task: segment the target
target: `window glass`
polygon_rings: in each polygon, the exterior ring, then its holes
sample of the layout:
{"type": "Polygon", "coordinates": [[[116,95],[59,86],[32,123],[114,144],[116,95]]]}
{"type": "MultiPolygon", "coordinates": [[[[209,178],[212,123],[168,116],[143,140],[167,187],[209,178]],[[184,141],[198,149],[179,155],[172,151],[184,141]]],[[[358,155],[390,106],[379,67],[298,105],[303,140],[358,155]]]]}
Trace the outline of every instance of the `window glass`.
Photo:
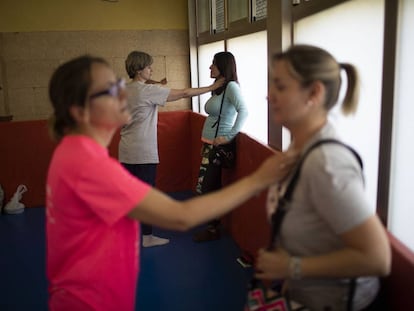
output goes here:
{"type": "Polygon", "coordinates": [[[228,0],[229,6],[229,22],[232,22],[248,18],[248,0],[228,0]]]}
{"type": "MultiPolygon", "coordinates": [[[[198,54],[199,60],[198,58],[199,64],[199,76],[200,86],[206,86],[211,85],[214,81],[210,76],[210,67],[212,63],[214,55],[218,52],[224,51],[224,41],[218,41],[216,42],[199,46],[198,54]]],[[[200,113],[206,115],[204,108],[206,101],[211,97],[211,93],[207,93],[200,96],[200,113]]]]}
{"type": "Polygon", "coordinates": [[[198,33],[209,32],[210,32],[210,4],[209,6],[210,1],[208,0],[198,0],[197,3],[197,13],[198,19],[197,23],[198,27],[198,33]]]}
{"type": "Polygon", "coordinates": [[[252,0],[252,17],[253,21],[255,21],[263,19],[267,17],[267,0],[252,0]]]}
{"type": "Polygon", "coordinates": [[[213,0],[212,5],[213,18],[212,25],[213,31],[214,33],[223,32],[225,29],[225,9],[224,0],[213,0]]]}
{"type": "Polygon", "coordinates": [[[340,112],[339,106],[332,110],[331,117],[345,141],[358,150],[364,161],[364,171],[366,179],[366,189],[372,208],[376,209],[379,147],[381,100],[382,58],[384,19],[384,0],[355,0],[349,1],[303,19],[295,23],[294,42],[313,44],[326,49],[330,52],[341,62],[349,62],[355,65],[359,71],[361,80],[360,100],[357,112],[354,116],[343,116],[340,112]]]}
{"type": "Polygon", "coordinates": [[[414,214],[413,203],[411,192],[414,179],[414,167],[413,163],[414,155],[413,135],[414,131],[414,111],[412,91],[413,86],[412,81],[412,72],[414,68],[414,61],[413,57],[414,49],[414,43],[412,40],[414,33],[414,2],[411,0],[400,1],[399,28],[397,51],[396,95],[395,99],[393,118],[393,143],[391,169],[390,192],[388,223],[389,229],[404,243],[414,252],[414,214]]]}
{"type": "Polygon", "coordinates": [[[249,115],[242,131],[254,137],[263,143],[267,145],[268,138],[267,133],[268,128],[267,105],[267,84],[268,80],[267,45],[267,31],[263,31],[230,39],[227,42],[228,50],[235,56],[236,60],[238,77],[243,95],[249,111],[249,115]]]}

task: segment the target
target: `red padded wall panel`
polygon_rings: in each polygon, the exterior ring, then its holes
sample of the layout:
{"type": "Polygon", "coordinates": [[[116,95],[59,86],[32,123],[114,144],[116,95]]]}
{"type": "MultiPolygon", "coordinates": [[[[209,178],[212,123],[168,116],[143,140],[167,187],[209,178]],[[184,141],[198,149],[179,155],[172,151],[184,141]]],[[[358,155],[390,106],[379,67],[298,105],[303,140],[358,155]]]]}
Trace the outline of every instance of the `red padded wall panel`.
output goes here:
{"type": "Polygon", "coordinates": [[[190,121],[190,116],[191,112],[187,111],[179,111],[175,112],[160,112],[158,123],[158,143],[160,162],[158,167],[156,183],[157,188],[165,192],[184,191],[191,189],[192,184],[191,171],[192,147],[190,121]]]}
{"type": "MultiPolygon", "coordinates": [[[[175,111],[173,112],[160,112],[158,115],[158,149],[160,162],[157,169],[156,187],[165,192],[185,191],[191,189],[192,185],[192,177],[191,173],[192,169],[192,146],[190,122],[190,115],[193,113],[189,111],[175,111]]],[[[120,135],[118,130],[109,147],[110,155],[116,158],[118,157],[118,147],[120,135]]]]}
{"type": "Polygon", "coordinates": [[[45,202],[45,184],[48,165],[55,146],[48,134],[47,120],[36,120],[34,121],[21,121],[0,123],[0,182],[5,192],[5,204],[10,200],[19,184],[24,184],[29,188],[27,192],[23,194],[21,202],[27,207],[40,206],[44,206],[45,202]]]}
{"type": "MultiPolygon", "coordinates": [[[[242,250],[254,257],[258,249],[267,246],[270,231],[270,227],[266,217],[265,205],[267,190],[263,192],[247,201],[238,208],[234,210],[223,219],[224,224],[242,250]]],[[[237,146],[238,150],[236,167],[234,172],[230,171],[224,174],[223,178],[228,182],[232,181],[247,175],[254,171],[264,160],[274,152],[268,147],[263,145],[244,133],[238,135],[237,146]]]]}

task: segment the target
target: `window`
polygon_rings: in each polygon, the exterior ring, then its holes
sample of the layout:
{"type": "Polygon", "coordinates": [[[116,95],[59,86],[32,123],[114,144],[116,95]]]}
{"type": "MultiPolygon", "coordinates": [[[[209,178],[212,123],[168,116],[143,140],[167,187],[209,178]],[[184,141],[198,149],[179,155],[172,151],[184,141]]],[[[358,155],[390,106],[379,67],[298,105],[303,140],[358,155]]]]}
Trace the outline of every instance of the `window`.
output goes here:
{"type": "Polygon", "coordinates": [[[189,5],[189,16],[196,16],[198,29],[197,34],[197,45],[201,45],[217,41],[225,40],[231,38],[261,31],[266,30],[267,4],[267,0],[197,0],[197,9],[189,5]]]}
{"type": "Polygon", "coordinates": [[[384,0],[355,0],[346,2],[300,20],[294,24],[294,42],[313,44],[326,49],[330,52],[341,62],[349,62],[355,65],[360,73],[361,85],[359,106],[355,116],[343,116],[340,112],[340,105],[332,111],[331,116],[340,133],[345,141],[356,148],[364,160],[364,171],[366,179],[366,190],[373,209],[377,206],[377,190],[379,147],[381,102],[383,33],[384,25],[384,0]]]}
{"type": "Polygon", "coordinates": [[[240,20],[246,19],[247,20],[249,16],[249,5],[248,0],[228,0],[229,4],[229,23],[234,22],[240,20]]]}
{"type": "Polygon", "coordinates": [[[225,6],[225,1],[223,0],[213,0],[212,3],[212,32],[215,33],[222,32],[226,29],[225,6]]]}
{"type": "MultiPolygon", "coordinates": [[[[198,0],[197,15],[197,24],[199,28],[196,45],[198,50],[191,58],[193,63],[197,63],[198,85],[203,86],[210,85],[213,81],[210,77],[210,66],[215,53],[227,50],[233,53],[236,59],[239,82],[249,110],[249,116],[243,128],[243,132],[253,136],[267,145],[267,88],[267,36],[265,20],[267,11],[266,0],[198,0]],[[212,16],[211,23],[211,31],[206,31],[208,16],[212,16]],[[260,22],[253,21],[260,20],[260,22]]],[[[204,107],[211,94],[204,94],[200,96],[200,101],[196,111],[206,115],[204,107]]]]}
{"type": "Polygon", "coordinates": [[[211,23],[210,19],[211,13],[210,4],[210,0],[198,0],[197,3],[197,15],[198,17],[197,22],[198,30],[198,34],[206,32],[209,33],[210,31],[210,23],[211,23]]]}
{"type": "Polygon", "coordinates": [[[414,2],[410,0],[404,0],[400,2],[399,29],[397,48],[397,70],[395,86],[395,97],[393,131],[393,142],[391,168],[390,188],[389,217],[388,225],[390,230],[414,252],[414,213],[412,196],[411,192],[414,179],[414,167],[413,163],[414,155],[414,147],[412,143],[412,136],[414,132],[414,108],[412,104],[412,70],[414,67],[414,61],[412,56],[414,52],[414,43],[411,41],[414,34],[414,21],[412,17],[414,13],[414,2]]]}
{"type": "Polygon", "coordinates": [[[252,0],[252,20],[255,21],[261,20],[267,17],[267,0],[252,0]]]}
{"type": "Polygon", "coordinates": [[[267,91],[267,74],[268,70],[267,55],[267,32],[263,31],[256,33],[230,39],[227,43],[228,50],[235,56],[236,60],[238,76],[242,92],[248,108],[249,114],[242,131],[254,137],[263,143],[267,144],[267,91]]]}
{"type": "MultiPolygon", "coordinates": [[[[292,1],[241,0],[225,0],[228,7],[228,29],[215,36],[210,33],[197,38],[201,65],[200,70],[205,85],[210,82],[207,70],[215,51],[227,49],[235,54],[237,63],[240,83],[249,105],[249,113],[248,124],[243,131],[251,134],[255,125],[259,125],[258,134],[252,134],[262,140],[266,141],[259,123],[268,124],[255,115],[257,108],[261,109],[262,85],[268,84],[249,80],[253,76],[264,75],[253,64],[257,58],[251,55],[261,55],[264,63],[267,55],[263,56],[261,44],[265,41],[265,35],[261,40],[259,32],[269,33],[268,50],[272,53],[288,46],[292,40],[296,43],[307,43],[317,45],[327,49],[341,62],[347,61],[356,65],[359,70],[362,82],[359,107],[356,116],[345,117],[340,114],[337,106],[331,114],[345,141],[356,148],[364,159],[367,193],[373,209],[378,205],[378,211],[383,220],[387,221],[388,229],[414,251],[414,212],[410,198],[411,186],[414,176],[414,167],[412,163],[414,152],[411,141],[411,137],[414,130],[414,113],[411,101],[411,72],[414,67],[414,44],[409,42],[413,35],[414,23],[412,17],[414,13],[414,1],[408,0],[393,1],[383,0],[342,0],[294,1],[296,5],[292,6],[292,1]],[[394,41],[397,36],[396,63],[394,69],[394,41]],[[394,27],[394,20],[398,20],[398,35],[394,27]],[[208,64],[201,64],[205,55],[208,64]],[[392,76],[395,70],[395,82],[392,76]],[[395,11],[399,6],[399,14],[395,11]],[[261,23],[261,17],[266,23],[261,23]],[[271,18],[266,21],[268,14],[271,18]]],[[[273,145],[278,147],[289,139],[286,131],[280,131],[280,128],[272,128],[269,137],[273,145]],[[281,140],[273,141],[280,136],[281,140]]]]}
{"type": "MultiPolygon", "coordinates": [[[[200,86],[206,86],[210,85],[214,82],[210,75],[210,66],[212,63],[214,55],[218,52],[224,51],[224,40],[216,42],[199,46],[198,54],[199,66],[199,80],[200,86]]],[[[199,112],[206,115],[204,108],[206,102],[211,96],[211,94],[208,93],[200,95],[200,108],[199,112]]]]}

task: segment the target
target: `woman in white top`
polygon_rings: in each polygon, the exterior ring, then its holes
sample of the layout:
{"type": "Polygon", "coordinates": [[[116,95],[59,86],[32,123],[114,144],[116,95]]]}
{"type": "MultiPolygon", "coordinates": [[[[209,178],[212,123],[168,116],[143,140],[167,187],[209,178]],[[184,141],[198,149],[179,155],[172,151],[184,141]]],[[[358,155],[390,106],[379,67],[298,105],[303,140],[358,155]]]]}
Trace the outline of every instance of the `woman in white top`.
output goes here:
{"type": "MultiPolygon", "coordinates": [[[[385,276],[390,272],[391,252],[385,229],[365,197],[362,170],[355,156],[346,147],[336,144],[324,144],[313,150],[307,157],[302,166],[300,175],[290,203],[286,206],[287,212],[283,219],[280,231],[280,244],[275,251],[260,250],[257,262],[257,277],[263,279],[289,279],[288,288],[291,298],[305,305],[312,310],[349,310],[348,301],[351,296],[352,310],[364,310],[374,301],[379,289],[378,276],[385,276]],[[351,279],[357,279],[353,295],[349,295],[351,279]]],[[[335,129],[328,119],[329,110],[336,104],[341,84],[341,71],[343,70],[347,78],[347,88],[342,107],[344,113],[355,112],[357,104],[358,75],[353,65],[345,63],[339,63],[326,51],[316,47],[301,45],[297,45],[273,57],[269,90],[270,111],[275,121],[288,129],[293,137],[289,149],[302,154],[314,143],[323,139],[339,139],[335,129]]],[[[270,190],[283,192],[286,185],[286,181],[270,190]]],[[[272,204],[267,204],[272,213],[276,207],[272,204]]],[[[270,195],[279,195],[270,191],[270,195]]]]}
{"type": "MultiPolygon", "coordinates": [[[[131,80],[127,85],[127,97],[128,107],[131,114],[131,121],[121,129],[121,137],[119,147],[119,160],[130,173],[149,184],[155,187],[156,169],[159,162],[157,142],[157,131],[158,107],[163,106],[168,102],[199,95],[204,93],[213,91],[223,84],[223,79],[215,81],[215,83],[207,87],[179,89],[172,89],[156,84],[151,83],[153,57],[148,54],[140,51],[132,51],[128,56],[125,62],[125,68],[131,80]]],[[[147,224],[141,224],[142,234],[142,246],[148,247],[166,244],[169,240],[152,235],[153,229],[151,225],[147,224]]]]}

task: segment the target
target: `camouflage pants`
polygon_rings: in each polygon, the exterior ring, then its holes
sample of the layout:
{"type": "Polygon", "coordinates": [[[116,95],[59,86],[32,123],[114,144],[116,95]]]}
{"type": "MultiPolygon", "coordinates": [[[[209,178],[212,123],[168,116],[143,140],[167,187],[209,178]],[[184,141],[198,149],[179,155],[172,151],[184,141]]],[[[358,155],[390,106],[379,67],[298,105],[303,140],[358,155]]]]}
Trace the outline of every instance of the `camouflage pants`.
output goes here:
{"type": "Polygon", "coordinates": [[[221,188],[222,187],[221,176],[221,170],[222,170],[220,166],[213,165],[209,160],[209,154],[213,146],[209,144],[204,143],[202,147],[201,156],[201,162],[198,179],[196,187],[196,193],[201,194],[211,192],[221,188]]]}

